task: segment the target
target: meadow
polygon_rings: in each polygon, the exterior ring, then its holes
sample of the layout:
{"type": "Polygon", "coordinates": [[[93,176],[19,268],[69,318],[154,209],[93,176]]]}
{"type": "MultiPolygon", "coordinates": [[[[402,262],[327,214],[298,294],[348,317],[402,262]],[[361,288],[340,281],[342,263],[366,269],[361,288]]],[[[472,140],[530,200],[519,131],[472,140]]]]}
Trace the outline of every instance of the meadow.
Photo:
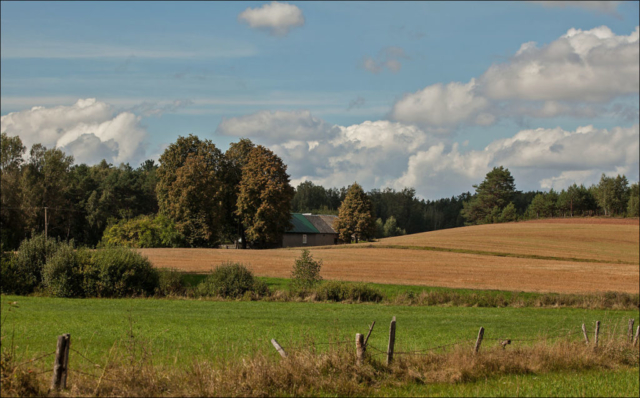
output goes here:
{"type": "MultiPolygon", "coordinates": [[[[8,383],[12,395],[46,395],[57,335],[71,333],[70,388],[61,395],[124,396],[228,395],[243,396],[621,396],[637,395],[639,351],[626,340],[628,319],[640,320],[637,300],[639,276],[637,220],[580,222],[533,222],[472,227],[384,239],[374,243],[314,248],[311,255],[323,261],[322,275],[325,280],[365,281],[385,297],[381,303],[315,302],[310,299],[284,299],[276,293],[260,300],[180,297],[157,298],[79,299],[3,295],[1,308],[3,363],[17,379],[8,383]],[[355,333],[365,334],[375,320],[365,365],[355,366],[355,333]],[[391,367],[384,364],[390,319],[396,316],[396,359],[391,367]],[[595,321],[601,321],[599,350],[585,344],[580,325],[585,324],[593,344],[595,321]],[[462,298],[433,305],[423,300],[428,294],[462,298]],[[480,326],[486,329],[480,356],[472,352],[480,326]],[[276,339],[290,356],[281,359],[269,340],[276,339]],[[601,222],[606,233],[597,232],[594,222],[601,222]],[[512,341],[504,350],[499,343],[508,339],[512,341]],[[503,298],[508,305],[494,305],[503,298]],[[600,299],[611,297],[609,305],[600,299]]],[[[183,279],[194,286],[214,267],[228,261],[245,263],[273,291],[289,291],[291,266],[302,249],[268,250],[140,249],[156,267],[176,268],[184,272],[183,279]]]]}
{"type": "Polygon", "coordinates": [[[71,333],[72,349],[70,357],[69,395],[136,395],[211,394],[260,395],[263,387],[266,395],[358,395],[403,396],[426,395],[438,396],[509,395],[601,395],[624,396],[637,390],[637,356],[611,362],[592,356],[593,350],[585,350],[580,324],[586,323],[592,340],[595,321],[601,320],[600,342],[625,340],[628,318],[639,319],[638,311],[524,308],[425,307],[364,304],[163,299],[60,299],[40,297],[2,296],[2,347],[13,352],[15,362],[22,363],[47,386],[53,357],[28,362],[55,351],[56,335],[71,333]],[[303,366],[311,366],[305,372],[320,371],[314,366],[344,368],[344,372],[355,372],[356,381],[324,381],[318,387],[283,383],[279,371],[300,378],[303,366]],[[354,333],[366,333],[372,321],[376,321],[369,344],[373,362],[364,369],[353,369],[354,333]],[[262,374],[261,380],[238,382],[219,391],[220,383],[193,392],[189,383],[198,383],[221,372],[232,379],[247,371],[262,374]],[[382,365],[388,337],[389,321],[393,315],[397,317],[396,344],[398,367],[389,374],[382,365]],[[482,365],[469,358],[480,326],[485,328],[482,365]],[[293,364],[278,365],[282,359],[269,343],[274,337],[292,357],[293,364]],[[123,383],[103,383],[104,392],[99,392],[96,383],[107,367],[109,371],[106,380],[123,377],[123,383]],[[401,356],[407,352],[435,348],[434,357],[401,356]],[[173,380],[165,391],[151,385],[163,385],[167,378],[173,380]],[[502,351],[498,343],[511,338],[512,344],[502,351]],[[133,373],[147,381],[128,379],[123,375],[133,373]],[[437,363],[448,371],[427,370],[437,363]],[[256,386],[250,391],[239,388],[243,383],[256,386]],[[119,362],[115,361],[113,351],[120,352],[119,362]],[[424,380],[411,376],[422,372],[424,380]],[[587,359],[575,358],[586,351],[587,359]],[[571,358],[572,363],[564,364],[562,358],[571,358]]]}

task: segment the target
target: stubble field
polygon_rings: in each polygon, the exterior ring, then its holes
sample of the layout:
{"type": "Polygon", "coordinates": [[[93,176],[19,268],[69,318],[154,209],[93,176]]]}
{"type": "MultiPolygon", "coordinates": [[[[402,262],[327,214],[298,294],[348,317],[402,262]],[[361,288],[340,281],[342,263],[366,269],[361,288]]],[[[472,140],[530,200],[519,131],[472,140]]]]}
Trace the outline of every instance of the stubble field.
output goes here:
{"type": "MultiPolygon", "coordinates": [[[[572,219],[476,226],[383,239],[372,244],[347,245],[311,248],[314,258],[323,260],[322,276],[326,279],[394,284],[403,284],[460,288],[512,290],[536,292],[579,293],[611,291],[639,293],[639,220],[572,219]]],[[[301,248],[269,250],[179,249],[140,249],[158,267],[176,268],[187,272],[204,273],[226,261],[240,262],[251,268],[257,276],[288,278],[295,258],[299,256],[301,248]]]]}

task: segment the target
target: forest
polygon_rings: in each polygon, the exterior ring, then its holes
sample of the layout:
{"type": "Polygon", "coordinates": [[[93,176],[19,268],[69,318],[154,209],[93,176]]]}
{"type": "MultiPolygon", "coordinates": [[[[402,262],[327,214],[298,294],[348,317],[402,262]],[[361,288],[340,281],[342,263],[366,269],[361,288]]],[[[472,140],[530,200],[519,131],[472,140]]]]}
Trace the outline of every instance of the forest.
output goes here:
{"type": "MultiPolygon", "coordinates": [[[[113,165],[103,160],[94,165],[74,164],[74,159],[58,149],[35,144],[28,151],[19,138],[2,133],[1,198],[0,226],[3,250],[15,250],[25,238],[42,233],[61,240],[73,240],[76,245],[91,247],[114,244],[136,247],[215,247],[224,242],[253,242],[253,247],[265,247],[278,241],[278,236],[288,228],[290,212],[338,214],[349,187],[328,188],[306,181],[292,188],[285,163],[270,150],[245,139],[232,143],[224,154],[210,140],[200,140],[197,136],[180,137],[165,150],[158,162],[148,159],[135,168],[128,164],[113,165]]],[[[473,186],[475,191],[436,200],[420,199],[413,188],[408,187],[399,191],[389,188],[366,191],[375,225],[374,238],[407,234],[471,225],[552,217],[595,216],[638,216],[638,183],[630,185],[625,176],[608,177],[603,174],[599,182],[589,187],[574,184],[560,191],[518,191],[508,168],[493,168],[482,183],[473,186]]]]}

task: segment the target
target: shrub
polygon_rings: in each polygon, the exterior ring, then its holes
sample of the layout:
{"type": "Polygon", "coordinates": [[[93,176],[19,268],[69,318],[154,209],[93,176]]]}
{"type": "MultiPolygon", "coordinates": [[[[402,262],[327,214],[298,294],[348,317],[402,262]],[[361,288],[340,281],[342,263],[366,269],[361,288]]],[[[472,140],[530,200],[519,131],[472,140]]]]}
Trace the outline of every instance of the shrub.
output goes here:
{"type": "Polygon", "coordinates": [[[25,279],[24,274],[20,272],[17,266],[16,257],[15,253],[2,251],[0,259],[0,292],[6,294],[19,294],[28,292],[29,288],[29,281],[25,279]]]}
{"type": "Polygon", "coordinates": [[[184,238],[178,231],[174,222],[162,215],[154,216],[140,216],[133,219],[125,220],[121,220],[114,224],[109,225],[105,230],[100,244],[102,247],[115,246],[120,246],[140,248],[179,247],[184,246],[184,238]]]}
{"type": "Polygon", "coordinates": [[[237,298],[242,296],[247,292],[253,292],[257,294],[268,294],[268,288],[264,282],[256,280],[250,270],[241,264],[235,263],[225,263],[220,266],[216,267],[213,271],[198,287],[198,294],[205,296],[218,296],[228,298],[237,298]]]}
{"type": "Polygon", "coordinates": [[[158,271],[153,268],[149,260],[137,252],[123,247],[109,247],[94,252],[90,266],[85,269],[85,285],[90,294],[102,297],[122,297],[136,295],[152,295],[155,291],[159,284],[159,278],[158,271]]]}
{"type": "Polygon", "coordinates": [[[329,281],[316,288],[316,299],[320,300],[333,301],[337,302],[351,300],[349,301],[370,302],[380,302],[384,298],[382,292],[365,283],[352,283],[337,281],[329,281]]]}
{"type": "Polygon", "coordinates": [[[46,263],[59,249],[61,244],[54,239],[47,237],[43,234],[38,234],[29,239],[25,239],[20,246],[15,261],[14,268],[15,276],[19,282],[18,288],[14,293],[21,294],[26,294],[31,293],[42,284],[43,278],[43,270],[46,263]]]}
{"type": "Polygon", "coordinates": [[[46,288],[49,294],[54,297],[84,297],[84,292],[83,281],[84,277],[83,270],[85,266],[90,260],[89,253],[85,250],[81,249],[76,251],[73,246],[73,242],[68,244],[64,243],[60,244],[57,251],[46,263],[43,270],[43,284],[46,288]]]}
{"type": "Polygon", "coordinates": [[[320,275],[320,271],[322,266],[322,260],[317,261],[313,259],[308,249],[302,251],[300,258],[296,259],[293,268],[291,275],[293,289],[298,290],[311,289],[323,280],[320,275]]]}
{"type": "Polygon", "coordinates": [[[159,269],[158,272],[159,279],[158,280],[158,286],[156,289],[156,294],[164,296],[181,295],[185,294],[186,290],[186,287],[183,281],[182,274],[178,270],[174,269],[159,269]]]}

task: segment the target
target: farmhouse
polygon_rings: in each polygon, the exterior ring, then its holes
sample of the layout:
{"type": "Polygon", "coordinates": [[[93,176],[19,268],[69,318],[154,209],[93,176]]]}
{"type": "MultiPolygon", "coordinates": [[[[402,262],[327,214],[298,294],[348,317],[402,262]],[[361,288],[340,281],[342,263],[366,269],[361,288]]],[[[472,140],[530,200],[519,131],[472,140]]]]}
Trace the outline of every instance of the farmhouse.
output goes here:
{"type": "Polygon", "coordinates": [[[338,234],[333,228],[333,223],[337,218],[337,216],[331,215],[314,215],[310,213],[293,213],[291,218],[292,228],[284,233],[283,238],[282,247],[320,246],[325,245],[333,245],[338,243],[338,234]]]}

